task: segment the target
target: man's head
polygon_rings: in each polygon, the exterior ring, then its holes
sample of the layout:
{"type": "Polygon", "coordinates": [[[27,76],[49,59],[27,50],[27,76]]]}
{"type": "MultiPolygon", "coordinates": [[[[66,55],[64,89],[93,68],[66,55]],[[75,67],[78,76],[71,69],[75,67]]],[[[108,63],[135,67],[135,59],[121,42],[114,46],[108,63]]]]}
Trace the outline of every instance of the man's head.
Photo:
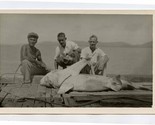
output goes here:
{"type": "Polygon", "coordinates": [[[67,39],[65,35],[66,34],[62,32],[58,34],[57,37],[58,40],[61,46],[64,47],[66,46],[66,39],[67,39]]]}
{"type": "Polygon", "coordinates": [[[96,47],[97,42],[98,44],[97,36],[93,35],[91,37],[90,35],[89,41],[88,41],[91,49],[95,49],[96,47]]]}
{"type": "Polygon", "coordinates": [[[37,42],[37,41],[39,37],[37,33],[32,32],[30,33],[29,33],[27,37],[28,39],[29,45],[32,47],[34,47],[37,42]]]}

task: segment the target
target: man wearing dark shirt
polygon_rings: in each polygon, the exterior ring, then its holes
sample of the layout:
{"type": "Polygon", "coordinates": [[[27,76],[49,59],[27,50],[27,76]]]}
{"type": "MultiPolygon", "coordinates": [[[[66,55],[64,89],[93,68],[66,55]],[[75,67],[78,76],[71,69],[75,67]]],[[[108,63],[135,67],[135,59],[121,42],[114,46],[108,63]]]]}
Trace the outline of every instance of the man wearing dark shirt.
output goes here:
{"type": "Polygon", "coordinates": [[[24,76],[24,83],[31,83],[32,79],[32,76],[35,75],[44,75],[49,72],[48,71],[47,68],[45,64],[42,60],[41,56],[41,52],[35,47],[35,43],[36,44],[39,37],[38,34],[31,32],[33,33],[29,33],[27,37],[28,39],[28,43],[30,44],[26,44],[21,47],[20,57],[21,61],[21,71],[24,76]]]}

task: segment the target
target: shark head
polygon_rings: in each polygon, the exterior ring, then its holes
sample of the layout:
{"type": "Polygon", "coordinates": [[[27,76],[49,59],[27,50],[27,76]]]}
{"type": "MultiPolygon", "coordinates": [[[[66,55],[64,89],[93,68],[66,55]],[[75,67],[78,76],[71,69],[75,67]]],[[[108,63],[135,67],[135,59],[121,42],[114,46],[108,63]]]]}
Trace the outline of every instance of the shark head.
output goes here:
{"type": "Polygon", "coordinates": [[[48,87],[56,88],[60,87],[58,84],[58,75],[59,77],[58,72],[60,71],[54,70],[56,71],[52,71],[44,76],[40,81],[40,85],[48,87]]]}
{"type": "Polygon", "coordinates": [[[108,86],[110,86],[108,87],[115,91],[120,91],[122,88],[122,83],[120,79],[120,75],[119,75],[115,76],[115,77],[110,79],[109,84],[108,86]]]}

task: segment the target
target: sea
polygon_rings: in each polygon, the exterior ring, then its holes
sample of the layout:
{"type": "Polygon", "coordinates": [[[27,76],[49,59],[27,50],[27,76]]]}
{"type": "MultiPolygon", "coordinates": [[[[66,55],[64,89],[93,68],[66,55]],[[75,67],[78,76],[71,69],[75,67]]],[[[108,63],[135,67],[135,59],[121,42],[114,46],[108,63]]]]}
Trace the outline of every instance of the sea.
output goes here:
{"type": "MultiPolygon", "coordinates": [[[[152,48],[148,47],[107,47],[99,44],[98,47],[104,51],[108,56],[110,59],[107,66],[107,73],[110,74],[114,74],[119,75],[117,74],[124,75],[152,75],[153,73],[153,52],[152,48]]],[[[12,45],[0,45],[0,74],[9,73],[14,73],[18,67],[18,66],[20,63],[20,49],[22,45],[20,44],[14,44],[12,45]]],[[[39,43],[35,46],[41,51],[42,58],[43,60],[47,65],[50,69],[54,69],[54,61],[55,49],[58,44],[59,43],[53,42],[41,42],[43,43],[39,43]]],[[[86,43],[79,44],[80,47],[83,48],[88,46],[88,45],[87,41],[86,43]]],[[[20,73],[20,69],[18,72],[20,73]]]]}

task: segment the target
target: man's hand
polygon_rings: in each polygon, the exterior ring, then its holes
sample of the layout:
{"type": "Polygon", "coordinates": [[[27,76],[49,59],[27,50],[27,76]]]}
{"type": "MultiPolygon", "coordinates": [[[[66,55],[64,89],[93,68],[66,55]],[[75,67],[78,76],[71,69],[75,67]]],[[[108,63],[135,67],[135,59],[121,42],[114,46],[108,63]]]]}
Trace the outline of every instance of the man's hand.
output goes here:
{"type": "Polygon", "coordinates": [[[40,67],[46,68],[46,64],[40,61],[37,61],[37,65],[40,67]]]}
{"type": "Polygon", "coordinates": [[[92,60],[91,59],[91,57],[86,57],[85,59],[88,61],[92,60]]]}
{"type": "Polygon", "coordinates": [[[67,56],[74,56],[74,51],[72,49],[68,54],[67,52],[67,56]]]}
{"type": "Polygon", "coordinates": [[[68,62],[73,60],[73,58],[68,55],[64,57],[63,56],[63,60],[66,65],[68,62]]]}
{"type": "Polygon", "coordinates": [[[73,60],[73,58],[71,56],[67,55],[66,58],[68,60],[73,60]]]}
{"type": "Polygon", "coordinates": [[[90,61],[89,60],[88,65],[92,66],[96,66],[98,64],[92,61],[90,61]]]}

